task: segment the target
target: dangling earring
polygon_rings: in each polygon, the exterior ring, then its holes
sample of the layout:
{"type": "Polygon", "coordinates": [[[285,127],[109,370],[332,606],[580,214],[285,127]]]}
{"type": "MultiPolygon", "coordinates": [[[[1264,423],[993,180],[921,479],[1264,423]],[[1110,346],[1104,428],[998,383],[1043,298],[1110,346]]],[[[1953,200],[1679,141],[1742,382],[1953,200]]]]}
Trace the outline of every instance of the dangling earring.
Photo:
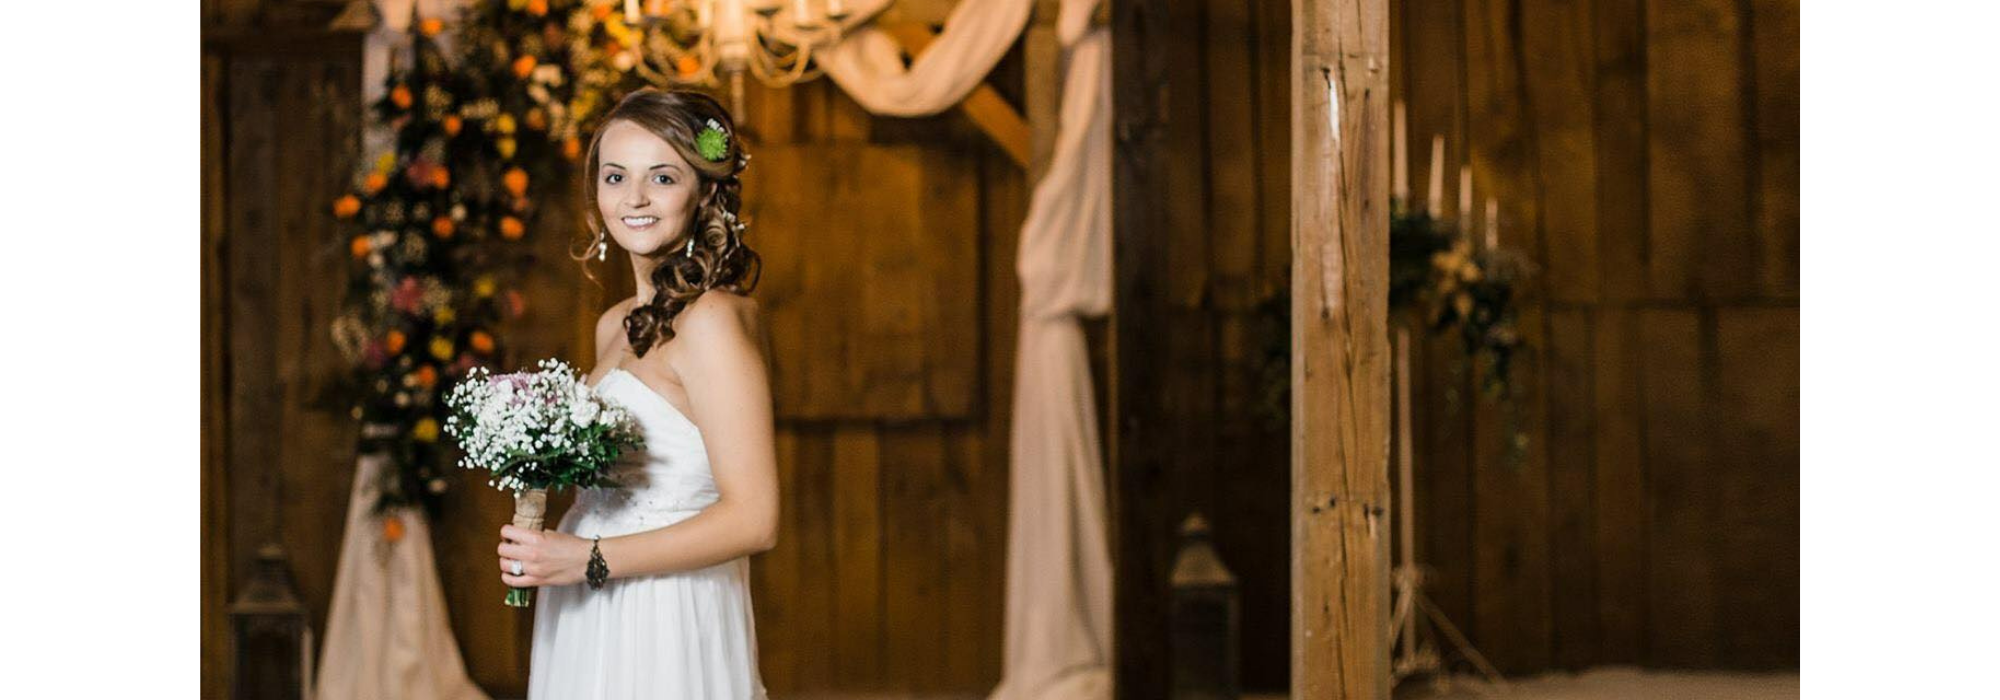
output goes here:
{"type": "Polygon", "coordinates": [[[596,257],[600,262],[605,260],[608,248],[607,235],[605,231],[600,229],[597,239],[596,249],[596,257]]]}
{"type": "Polygon", "coordinates": [[[685,252],[685,257],[693,257],[695,244],[694,238],[690,236],[685,252]]]}

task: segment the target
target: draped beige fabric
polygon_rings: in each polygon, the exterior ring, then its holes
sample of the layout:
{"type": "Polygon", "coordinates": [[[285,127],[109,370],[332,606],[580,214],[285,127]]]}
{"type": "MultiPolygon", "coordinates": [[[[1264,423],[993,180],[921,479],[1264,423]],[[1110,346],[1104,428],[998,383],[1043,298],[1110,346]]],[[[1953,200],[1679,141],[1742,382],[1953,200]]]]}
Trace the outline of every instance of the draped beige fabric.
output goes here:
{"type": "MultiPolygon", "coordinates": [[[[410,511],[400,514],[406,529],[398,542],[386,541],[380,517],[370,512],[377,497],[376,476],[386,465],[386,457],[365,454],[358,460],[329,613],[315,697],[321,700],[373,700],[387,698],[459,700],[485,700],[488,696],[469,679],[449,624],[426,521],[420,512],[410,511]]],[[[494,614],[503,613],[496,598],[494,614]]]]}
{"type": "MultiPolygon", "coordinates": [[[[838,44],[815,56],[823,70],[854,100],[872,114],[907,117],[935,114],[954,106],[975,89],[1021,35],[1032,10],[1033,0],[979,0],[959,2],[948,16],[940,35],[905,68],[901,56],[901,45],[886,32],[864,24],[851,31],[838,44]]],[[[888,3],[864,3],[854,9],[856,20],[876,14],[888,3]]]]}
{"type": "MultiPolygon", "coordinates": [[[[1089,24],[1098,0],[1064,0],[1056,24],[1067,61],[1056,150],[1048,171],[1036,185],[1021,233],[1017,269],[1022,286],[1010,456],[1011,490],[1003,678],[991,700],[1079,700],[1111,696],[1111,576],[1103,470],[1090,367],[1080,318],[1102,316],[1110,311],[1110,138],[1109,31],[1089,24]]],[[[861,28],[823,57],[828,75],[870,113],[903,116],[935,114],[960,102],[1017,39],[1033,6],[1031,0],[989,0],[958,3],[937,40],[904,68],[894,42],[874,28],[861,28]]]]}
{"type": "Polygon", "coordinates": [[[1111,697],[1111,573],[1100,441],[1089,361],[1080,319],[1105,315],[1111,309],[1109,30],[1088,28],[1088,18],[1097,0],[1065,0],[1057,29],[1068,58],[1056,151],[1048,172],[1037,184],[1021,234],[1018,267],[1022,290],[1011,442],[1012,503],[1010,509],[1004,674],[992,700],[1064,700],[1111,697]]]}

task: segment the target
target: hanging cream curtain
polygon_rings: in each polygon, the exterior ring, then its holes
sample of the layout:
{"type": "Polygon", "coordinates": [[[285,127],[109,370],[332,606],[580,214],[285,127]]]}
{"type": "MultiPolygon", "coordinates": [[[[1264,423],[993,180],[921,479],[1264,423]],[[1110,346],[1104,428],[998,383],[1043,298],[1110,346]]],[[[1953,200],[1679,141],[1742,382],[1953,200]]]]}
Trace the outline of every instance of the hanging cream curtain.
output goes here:
{"type": "MultiPolygon", "coordinates": [[[[1110,147],[1109,32],[1089,25],[1099,0],[1063,0],[1056,24],[1067,59],[1057,143],[1052,163],[1035,188],[1020,236],[1017,270],[1022,286],[1010,455],[1011,485],[1003,679],[990,700],[1096,700],[1111,697],[1111,574],[1100,440],[1088,356],[1080,319],[1105,315],[1110,309],[1110,147]]],[[[905,68],[897,44],[883,32],[866,26],[820,57],[829,77],[872,114],[926,116],[954,106],[981,82],[1026,26],[1031,0],[960,1],[939,36],[905,68]]]]}
{"type": "Polygon", "coordinates": [[[320,700],[370,700],[388,698],[451,700],[485,700],[489,697],[471,681],[464,668],[457,643],[451,632],[426,522],[420,511],[400,513],[405,528],[399,541],[386,541],[380,517],[370,511],[378,495],[377,474],[389,465],[383,455],[364,455],[358,460],[343,537],[314,697],[320,700]]]}
{"type": "MultiPolygon", "coordinates": [[[[404,534],[396,543],[385,540],[381,517],[371,512],[378,495],[377,474],[388,466],[384,456],[363,454],[357,462],[318,669],[315,697],[321,700],[400,698],[412,700],[485,700],[489,697],[470,680],[450,626],[427,523],[421,512],[403,512],[404,534]]],[[[426,17],[455,16],[465,0],[374,0],[381,21],[365,38],[363,60],[363,106],[381,99],[391,53],[402,48],[406,62],[412,5],[419,5],[426,17]]],[[[363,132],[363,153],[379,153],[392,146],[393,131],[373,124],[363,132]]]]}
{"type": "Polygon", "coordinates": [[[1111,697],[1111,572],[1099,430],[1090,367],[1080,319],[1108,314],[1111,307],[1109,32],[1088,23],[1098,0],[1064,0],[1058,20],[1058,35],[1068,57],[1054,161],[1035,189],[1021,234],[1017,267],[1022,286],[1011,442],[1012,505],[1010,510],[1004,674],[991,700],[1077,700],[1111,697]]]}

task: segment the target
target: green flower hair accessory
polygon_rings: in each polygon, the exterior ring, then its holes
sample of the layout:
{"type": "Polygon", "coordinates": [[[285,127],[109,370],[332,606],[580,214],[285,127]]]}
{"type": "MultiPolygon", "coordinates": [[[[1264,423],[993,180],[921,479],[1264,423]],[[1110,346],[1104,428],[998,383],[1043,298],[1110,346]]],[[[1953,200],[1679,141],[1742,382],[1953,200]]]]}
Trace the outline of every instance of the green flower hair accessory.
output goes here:
{"type": "Polygon", "coordinates": [[[698,153],[704,158],[710,161],[721,161],[726,157],[728,150],[728,136],[723,130],[721,125],[715,119],[711,118],[706,121],[706,127],[696,137],[695,145],[698,153]]]}

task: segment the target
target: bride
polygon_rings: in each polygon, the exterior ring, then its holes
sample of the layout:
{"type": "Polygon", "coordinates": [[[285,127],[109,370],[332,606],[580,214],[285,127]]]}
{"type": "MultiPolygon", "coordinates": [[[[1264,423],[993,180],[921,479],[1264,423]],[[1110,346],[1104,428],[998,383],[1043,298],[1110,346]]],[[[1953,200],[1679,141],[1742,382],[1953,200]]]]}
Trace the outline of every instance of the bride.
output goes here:
{"type": "Polygon", "coordinates": [[[586,254],[602,259],[611,241],[630,254],[639,293],[606,311],[596,324],[596,366],[590,378],[601,395],[626,407],[642,426],[644,453],[627,454],[613,472],[618,488],[584,489],[555,530],[538,532],[505,526],[498,550],[502,582],[515,587],[541,587],[534,622],[528,696],[534,698],[763,699],[749,589],[747,556],[770,549],[778,535],[779,503],[771,401],[756,303],[745,295],[755,286],[759,259],[741,240],[739,174],[746,162],[730,115],[708,95],[647,88],[628,95],[606,116],[589,149],[587,189],[594,240],[586,254]]]}

